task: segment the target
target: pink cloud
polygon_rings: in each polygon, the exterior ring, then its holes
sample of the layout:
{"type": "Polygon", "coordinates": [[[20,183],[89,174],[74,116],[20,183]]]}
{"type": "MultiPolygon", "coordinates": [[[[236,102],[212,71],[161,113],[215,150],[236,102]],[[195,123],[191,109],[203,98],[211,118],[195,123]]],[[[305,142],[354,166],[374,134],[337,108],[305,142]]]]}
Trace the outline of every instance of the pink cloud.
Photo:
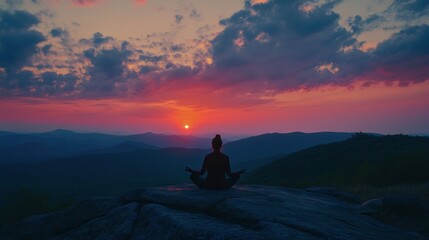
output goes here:
{"type": "Polygon", "coordinates": [[[134,0],[135,4],[139,5],[143,5],[147,3],[148,0],[134,0]]]}

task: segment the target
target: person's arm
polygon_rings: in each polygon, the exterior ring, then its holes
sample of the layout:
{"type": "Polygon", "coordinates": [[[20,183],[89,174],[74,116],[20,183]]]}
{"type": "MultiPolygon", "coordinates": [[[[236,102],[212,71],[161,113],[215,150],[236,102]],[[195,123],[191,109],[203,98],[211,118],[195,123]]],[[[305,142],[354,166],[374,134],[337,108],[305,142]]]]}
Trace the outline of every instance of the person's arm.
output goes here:
{"type": "Polygon", "coordinates": [[[231,177],[236,176],[241,174],[246,173],[247,170],[245,169],[241,169],[240,171],[236,172],[231,172],[230,164],[229,161],[229,157],[227,160],[226,172],[227,176],[231,177]]]}
{"type": "Polygon", "coordinates": [[[188,167],[185,168],[185,171],[189,172],[195,175],[201,175],[205,174],[206,170],[206,161],[205,159],[202,167],[200,171],[197,171],[192,169],[188,167]]]}
{"type": "Polygon", "coordinates": [[[186,171],[191,173],[195,175],[202,175],[207,171],[203,168],[199,171],[194,170],[188,167],[186,167],[185,170],[186,171]]]}

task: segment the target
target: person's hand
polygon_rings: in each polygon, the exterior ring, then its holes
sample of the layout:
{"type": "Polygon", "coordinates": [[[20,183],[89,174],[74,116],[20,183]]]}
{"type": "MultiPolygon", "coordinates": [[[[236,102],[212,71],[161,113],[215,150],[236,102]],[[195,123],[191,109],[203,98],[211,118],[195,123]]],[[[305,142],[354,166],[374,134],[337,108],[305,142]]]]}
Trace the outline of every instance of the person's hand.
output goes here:
{"type": "Polygon", "coordinates": [[[242,174],[247,172],[247,169],[243,169],[239,171],[238,174],[242,174]]]}
{"type": "Polygon", "coordinates": [[[185,171],[187,172],[191,172],[191,168],[187,167],[185,167],[185,171]]]}

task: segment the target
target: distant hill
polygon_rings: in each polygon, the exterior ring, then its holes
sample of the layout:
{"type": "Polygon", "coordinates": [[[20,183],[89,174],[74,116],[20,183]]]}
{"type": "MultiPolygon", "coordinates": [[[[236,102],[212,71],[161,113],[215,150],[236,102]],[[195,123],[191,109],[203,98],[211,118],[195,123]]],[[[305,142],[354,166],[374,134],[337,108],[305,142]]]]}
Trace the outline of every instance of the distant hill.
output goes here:
{"type": "Polygon", "coordinates": [[[32,142],[37,142],[37,141],[41,142],[43,141],[41,138],[34,136],[26,134],[6,134],[4,135],[0,135],[0,148],[15,146],[32,142]]]}
{"type": "Polygon", "coordinates": [[[210,139],[181,135],[168,135],[149,133],[134,135],[115,135],[96,133],[79,133],[67,130],[58,129],[53,131],[41,133],[17,134],[6,132],[0,132],[0,166],[19,163],[34,162],[57,158],[74,156],[78,154],[82,154],[108,152],[127,152],[139,149],[153,149],[171,147],[196,148],[202,148],[206,149],[210,148],[210,139]]]}
{"type": "Polygon", "coordinates": [[[90,141],[84,141],[54,138],[50,139],[43,139],[38,137],[25,135],[13,135],[11,136],[6,136],[0,137],[0,142],[5,142],[4,144],[0,144],[0,166],[4,165],[29,162],[35,162],[60,157],[70,156],[85,151],[102,148],[104,146],[90,141]]]}
{"type": "MultiPolygon", "coordinates": [[[[128,152],[140,149],[152,149],[172,147],[178,147],[191,149],[197,148],[210,150],[211,146],[211,139],[207,138],[184,135],[169,135],[150,133],[131,135],[115,135],[96,133],[79,133],[68,130],[58,129],[57,130],[41,133],[19,134],[4,132],[4,134],[0,134],[0,166],[19,163],[35,162],[57,158],[69,157],[83,154],[96,153],[106,153],[110,152],[115,153],[128,152]]],[[[223,151],[230,156],[232,164],[247,162],[250,163],[245,167],[251,169],[266,163],[268,158],[272,160],[276,157],[319,144],[343,140],[351,136],[351,133],[335,133],[324,132],[320,133],[278,133],[266,134],[242,139],[224,144],[223,151]]]]}
{"type": "Polygon", "coordinates": [[[353,134],[349,133],[322,132],[318,133],[310,133],[294,132],[292,133],[270,133],[243,139],[228,143],[224,145],[223,150],[230,158],[232,163],[236,163],[260,159],[275,156],[288,154],[297,151],[316,145],[340,141],[350,138],[353,134]]]}
{"type": "Polygon", "coordinates": [[[5,131],[0,131],[0,136],[12,135],[16,133],[14,133],[5,131]]]}
{"type": "Polygon", "coordinates": [[[91,154],[32,163],[18,164],[0,167],[0,195],[21,187],[40,190],[55,196],[111,195],[121,193],[128,190],[141,188],[147,186],[156,186],[180,183],[189,181],[188,174],[183,170],[188,166],[196,169],[201,167],[201,162],[207,152],[207,150],[175,148],[166,148],[157,150],[141,149],[130,152],[115,152],[91,154]]]}
{"type": "Polygon", "coordinates": [[[286,186],[290,187],[327,186],[379,186],[383,187],[396,185],[420,183],[429,181],[429,137],[414,137],[402,135],[375,136],[364,134],[358,134],[350,139],[340,142],[316,146],[294,153],[263,166],[245,175],[242,181],[249,183],[286,186]]]}
{"type": "Polygon", "coordinates": [[[193,148],[207,149],[211,148],[211,139],[208,138],[196,137],[188,135],[169,135],[150,133],[143,133],[145,134],[129,135],[125,137],[127,140],[141,142],[162,148],[170,147],[193,148]]]}
{"type": "Polygon", "coordinates": [[[120,143],[125,141],[125,136],[118,135],[114,135],[99,133],[80,133],[68,130],[60,129],[56,130],[42,133],[34,133],[30,135],[45,139],[64,139],[68,140],[86,142],[90,142],[97,145],[104,146],[112,146],[120,143]]]}
{"type": "Polygon", "coordinates": [[[130,141],[126,141],[117,145],[110,147],[92,150],[89,151],[81,154],[86,154],[93,153],[91,154],[98,153],[121,153],[132,152],[143,149],[148,149],[152,150],[159,149],[159,147],[154,146],[147,144],[139,142],[130,141]]]}

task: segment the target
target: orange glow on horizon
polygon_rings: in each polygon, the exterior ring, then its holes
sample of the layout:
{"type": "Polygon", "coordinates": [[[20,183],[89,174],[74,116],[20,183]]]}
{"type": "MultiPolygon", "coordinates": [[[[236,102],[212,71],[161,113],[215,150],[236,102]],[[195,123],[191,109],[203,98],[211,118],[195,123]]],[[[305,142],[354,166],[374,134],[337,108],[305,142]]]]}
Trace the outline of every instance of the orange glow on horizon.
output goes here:
{"type": "Polygon", "coordinates": [[[72,130],[135,133],[150,132],[180,134],[197,134],[215,132],[244,133],[284,132],[297,131],[311,132],[322,131],[371,131],[383,133],[408,132],[418,133],[426,125],[425,120],[429,115],[425,109],[429,109],[429,81],[404,87],[376,84],[369,87],[361,87],[357,84],[354,88],[338,87],[328,87],[310,90],[300,90],[262,97],[252,94],[250,98],[241,98],[239,93],[228,92],[218,93],[209,93],[189,88],[176,95],[171,91],[164,92],[172,97],[169,101],[162,95],[159,100],[152,98],[150,102],[143,102],[139,99],[60,100],[56,99],[22,98],[6,100],[2,98],[0,106],[0,130],[21,131],[40,131],[64,128],[72,130]]]}

